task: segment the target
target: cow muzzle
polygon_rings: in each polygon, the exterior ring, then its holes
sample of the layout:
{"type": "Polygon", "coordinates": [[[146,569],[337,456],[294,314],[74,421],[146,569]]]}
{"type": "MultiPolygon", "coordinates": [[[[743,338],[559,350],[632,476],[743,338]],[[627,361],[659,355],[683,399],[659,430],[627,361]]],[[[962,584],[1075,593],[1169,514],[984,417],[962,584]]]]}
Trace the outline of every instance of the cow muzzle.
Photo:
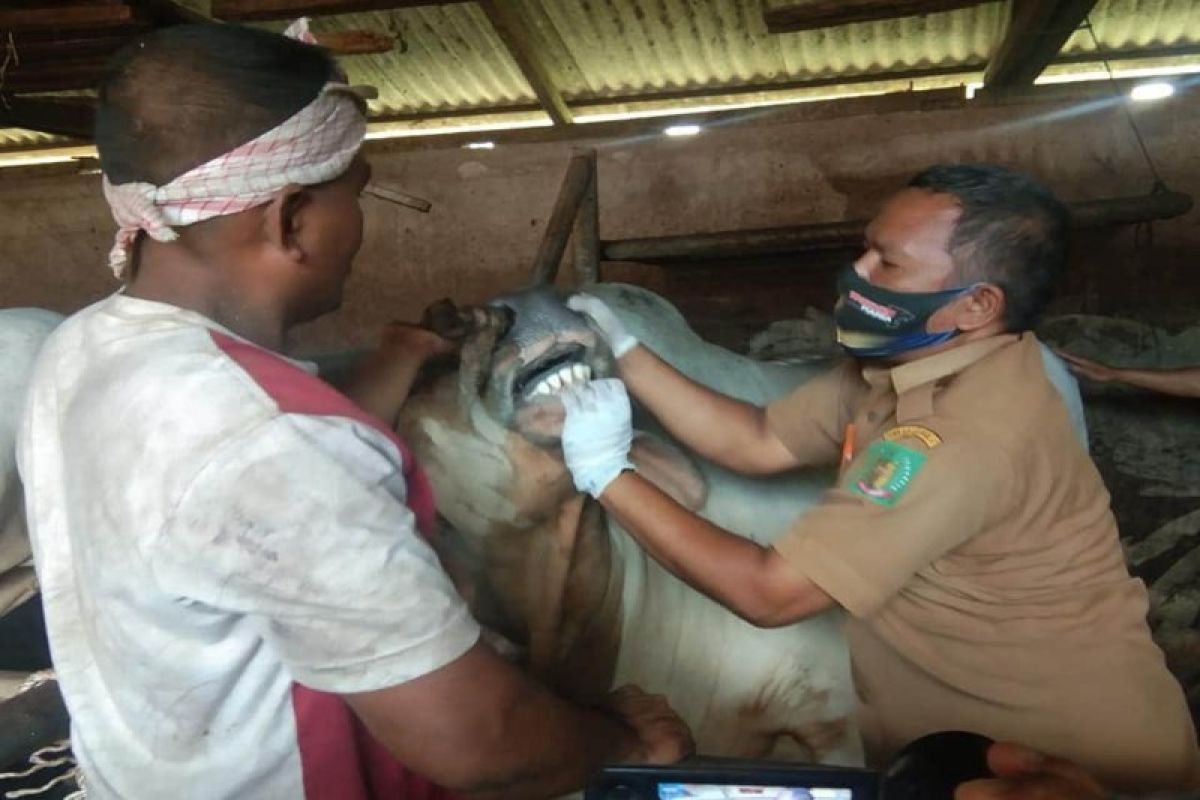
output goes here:
{"type": "Polygon", "coordinates": [[[562,393],[594,378],[605,377],[613,373],[613,357],[604,341],[583,316],[567,308],[558,293],[551,288],[541,287],[500,297],[484,308],[430,307],[425,321],[441,334],[463,341],[459,373],[460,399],[468,407],[480,404],[492,420],[542,446],[552,446],[559,442],[563,420],[562,393]]]}

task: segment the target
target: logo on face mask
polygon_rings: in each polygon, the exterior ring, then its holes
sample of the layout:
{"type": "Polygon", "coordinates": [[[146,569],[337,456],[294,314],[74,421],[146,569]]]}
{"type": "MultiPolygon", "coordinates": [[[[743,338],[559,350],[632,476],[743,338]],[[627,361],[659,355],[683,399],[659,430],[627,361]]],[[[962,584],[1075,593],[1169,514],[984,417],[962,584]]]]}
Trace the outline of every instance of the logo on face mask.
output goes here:
{"type": "Polygon", "coordinates": [[[927,347],[947,341],[957,335],[957,329],[932,334],[925,329],[930,317],[949,302],[972,290],[973,286],[933,292],[898,292],[875,286],[864,280],[851,265],[840,274],[838,281],[839,298],[834,313],[839,343],[853,356],[867,358],[885,357],[927,347]]]}
{"type": "Polygon", "coordinates": [[[874,301],[855,290],[851,290],[847,296],[850,302],[856,305],[860,312],[890,326],[903,324],[910,320],[913,315],[901,308],[894,308],[874,301]]]}

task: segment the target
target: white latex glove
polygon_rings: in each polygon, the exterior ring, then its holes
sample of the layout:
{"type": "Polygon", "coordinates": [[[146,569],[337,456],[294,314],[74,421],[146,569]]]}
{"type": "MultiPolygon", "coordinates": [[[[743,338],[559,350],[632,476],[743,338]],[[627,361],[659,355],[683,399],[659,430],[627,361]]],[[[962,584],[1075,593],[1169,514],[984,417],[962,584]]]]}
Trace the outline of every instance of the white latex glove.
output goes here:
{"type": "Polygon", "coordinates": [[[619,379],[603,379],[588,382],[564,392],[560,397],[566,413],[562,433],[562,448],[565,462],[572,475],[576,488],[597,498],[623,470],[633,468],[628,456],[632,439],[631,406],[624,384],[619,379]]]}
{"type": "Polygon", "coordinates": [[[590,318],[607,342],[615,358],[619,359],[638,344],[638,340],[632,336],[620,320],[602,300],[586,293],[578,293],[568,298],[566,304],[569,308],[590,318]]]}

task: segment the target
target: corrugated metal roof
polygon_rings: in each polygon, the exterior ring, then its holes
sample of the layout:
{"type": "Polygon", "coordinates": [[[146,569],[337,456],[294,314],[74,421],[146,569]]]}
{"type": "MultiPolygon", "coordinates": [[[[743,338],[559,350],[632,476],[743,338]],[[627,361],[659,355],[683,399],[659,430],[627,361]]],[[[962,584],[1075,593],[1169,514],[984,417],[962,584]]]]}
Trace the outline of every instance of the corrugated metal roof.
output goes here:
{"type": "MultiPolygon", "coordinates": [[[[1200,10],[1194,0],[1100,0],[1089,16],[1097,39],[1102,49],[1111,52],[1120,52],[1143,48],[1163,48],[1200,44],[1200,10]]],[[[1093,52],[1096,48],[1091,35],[1086,29],[1075,33],[1063,48],[1063,55],[1093,52]]]]}
{"type": "MultiPolygon", "coordinates": [[[[812,99],[813,93],[841,94],[851,91],[891,91],[974,80],[1007,30],[1012,0],[1000,0],[954,11],[781,34],[767,32],[763,10],[796,0],[495,0],[525,22],[529,48],[544,63],[552,85],[582,114],[622,113],[640,106],[657,109],[671,102],[720,105],[741,98],[761,102],[812,99]]],[[[400,119],[489,113],[488,119],[544,119],[534,92],[479,2],[457,3],[315,18],[314,31],[364,30],[392,35],[396,46],[386,54],[342,57],[352,81],[376,85],[381,95],[371,106],[375,116],[400,119]]],[[[1157,59],[1176,54],[1168,48],[1192,47],[1189,63],[1200,63],[1200,0],[1100,0],[1090,17],[1104,50],[1125,56],[1137,50],[1157,59]]],[[[0,129],[0,149],[45,147],[63,140],[40,133],[0,129]]],[[[1075,33],[1063,51],[1076,61],[1094,49],[1089,32],[1075,33]]],[[[1054,73],[1095,70],[1095,64],[1052,65],[1054,73]]],[[[208,0],[178,0],[194,10],[208,12],[208,0]]],[[[264,25],[280,31],[285,22],[264,25]]],[[[396,123],[438,126],[441,122],[406,123],[396,123]]]]}
{"type": "Polygon", "coordinates": [[[70,141],[66,138],[17,128],[0,128],[0,148],[11,148],[30,149],[50,146],[70,141]]]}
{"type": "Polygon", "coordinates": [[[349,56],[340,59],[353,81],[375,85],[381,94],[372,107],[379,114],[392,115],[524,105],[537,102],[534,94],[483,12],[473,2],[320,18],[312,20],[313,31],[362,29],[387,33],[395,39],[395,48],[385,55],[349,56]]]}
{"type": "Polygon", "coordinates": [[[568,0],[514,0],[549,19],[554,38],[544,35],[538,45],[550,54],[564,94],[569,100],[658,93],[683,89],[740,87],[851,75],[904,71],[923,67],[973,64],[985,60],[1005,22],[1007,3],[997,2],[957,11],[794,33],[774,34],[767,32],[760,0],[596,0],[587,3],[568,0]]]}
{"type": "MultiPolygon", "coordinates": [[[[976,66],[984,62],[1006,23],[1008,2],[994,2],[963,10],[796,33],[772,34],[765,28],[761,0],[508,0],[530,24],[535,48],[546,62],[556,87],[568,101],[586,101],[696,89],[724,89],[913,70],[927,67],[976,66]]],[[[317,18],[313,23],[314,32],[361,29],[393,34],[398,46],[388,54],[342,58],[353,80],[377,86],[381,94],[373,109],[383,115],[399,115],[526,106],[537,102],[535,95],[482,10],[474,2],[317,18]]],[[[282,22],[267,26],[281,31],[282,22]]]]}

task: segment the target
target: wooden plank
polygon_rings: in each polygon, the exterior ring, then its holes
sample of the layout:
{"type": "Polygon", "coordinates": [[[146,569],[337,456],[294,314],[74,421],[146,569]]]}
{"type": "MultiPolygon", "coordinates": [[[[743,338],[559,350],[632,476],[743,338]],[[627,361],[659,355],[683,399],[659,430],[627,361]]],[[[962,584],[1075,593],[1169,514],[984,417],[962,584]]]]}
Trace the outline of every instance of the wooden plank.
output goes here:
{"type": "Polygon", "coordinates": [[[401,191],[393,187],[372,181],[363,189],[364,193],[385,201],[417,210],[422,213],[428,213],[433,205],[430,201],[401,191]]]}
{"type": "Polygon", "coordinates": [[[134,10],[126,5],[76,5],[20,9],[0,9],[0,31],[11,32],[46,30],[89,29],[99,27],[117,27],[132,24],[135,20],[134,10]]]}
{"type": "Polygon", "coordinates": [[[0,127],[7,126],[17,127],[46,133],[90,139],[93,134],[95,111],[91,104],[49,100],[6,95],[0,98],[0,127]]]}
{"type": "MultiPolygon", "coordinates": [[[[55,5],[55,0],[3,0],[3,6],[9,9],[19,9],[42,8],[55,5]]],[[[67,2],[60,2],[56,5],[66,5],[83,6],[120,5],[124,4],[126,0],[67,0],[67,2]]]]}
{"type": "Polygon", "coordinates": [[[1104,60],[1111,62],[1135,60],[1149,60],[1200,56],[1200,45],[1194,44],[1175,45],[1106,51],[1102,55],[1092,51],[1074,52],[1065,55],[1061,54],[1052,59],[1051,65],[1089,63],[1104,60]]]}
{"type": "Polygon", "coordinates": [[[573,240],[574,269],[576,281],[575,286],[582,287],[598,282],[600,274],[600,257],[598,179],[596,164],[596,152],[593,148],[582,152],[589,161],[590,178],[577,213],[574,227],[573,240]]]}
{"type": "Polygon", "coordinates": [[[52,61],[57,62],[69,57],[75,59],[82,58],[105,57],[111,55],[130,40],[130,35],[124,31],[109,31],[102,34],[92,35],[82,32],[74,34],[62,34],[50,36],[33,34],[26,32],[14,33],[13,42],[20,64],[32,65],[38,62],[52,61]]]}
{"type": "Polygon", "coordinates": [[[810,0],[790,5],[764,9],[764,18],[770,33],[782,33],[817,29],[855,23],[920,15],[960,9],[984,4],[987,0],[909,0],[905,3],[892,0],[810,0]]]}
{"type": "Polygon", "coordinates": [[[157,26],[162,27],[173,25],[209,22],[214,21],[201,13],[190,8],[168,0],[127,0],[128,3],[143,14],[157,26]]]}
{"type": "Polygon", "coordinates": [[[300,16],[318,16],[441,5],[448,5],[468,0],[212,0],[212,14],[216,18],[233,21],[255,21],[293,19],[300,16]]]}
{"type": "Polygon", "coordinates": [[[563,98],[543,57],[534,44],[536,36],[522,18],[511,0],[479,0],[479,4],[546,112],[556,125],[567,125],[573,123],[573,114],[563,98]]]}
{"type": "Polygon", "coordinates": [[[589,149],[579,149],[571,158],[561,187],[533,264],[531,285],[548,285],[553,284],[577,215],[594,176],[596,151],[589,149]]]}
{"type": "Polygon", "coordinates": [[[639,94],[592,97],[574,97],[570,98],[571,106],[576,110],[598,106],[611,106],[669,100],[687,100],[806,89],[845,87],[887,81],[907,81],[925,78],[964,75],[985,69],[986,61],[971,61],[958,64],[896,71],[886,71],[784,81],[777,81],[726,86],[717,85],[660,91],[639,94]]]}
{"type": "MultiPolygon", "coordinates": [[[[602,243],[603,259],[617,261],[669,262],[680,261],[684,263],[703,260],[857,248],[861,245],[862,232],[869,221],[864,219],[839,222],[759,229],[736,230],[708,233],[608,241],[602,243]]],[[[1144,195],[1103,199],[1069,204],[1074,228],[1092,228],[1176,218],[1191,210],[1194,201],[1188,194],[1160,190],[1144,195]]]]}
{"type": "Polygon", "coordinates": [[[1096,4],[1096,0],[1013,0],[1012,16],[1006,35],[992,56],[985,74],[985,85],[991,87],[1006,87],[1030,85],[1059,54],[1063,46],[1096,4]]]}
{"type": "Polygon", "coordinates": [[[374,31],[360,30],[320,32],[315,34],[318,44],[339,55],[356,55],[385,53],[391,51],[395,45],[395,40],[392,36],[374,31]]]}
{"type": "Polygon", "coordinates": [[[22,63],[15,67],[10,65],[5,74],[2,88],[4,92],[18,93],[64,91],[95,88],[106,73],[107,61],[104,57],[74,61],[52,62],[43,62],[33,65],[22,63]]]}

